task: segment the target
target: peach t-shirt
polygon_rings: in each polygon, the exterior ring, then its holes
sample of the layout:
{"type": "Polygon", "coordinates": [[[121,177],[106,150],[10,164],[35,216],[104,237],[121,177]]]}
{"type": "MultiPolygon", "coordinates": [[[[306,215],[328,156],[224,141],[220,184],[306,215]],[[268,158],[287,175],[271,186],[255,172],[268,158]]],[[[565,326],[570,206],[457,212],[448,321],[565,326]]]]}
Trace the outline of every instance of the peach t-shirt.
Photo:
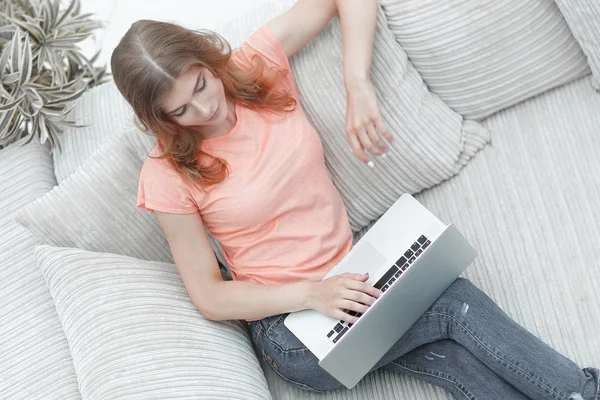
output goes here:
{"type": "MultiPolygon", "coordinates": [[[[234,279],[270,285],[306,280],[319,280],[348,253],[352,245],[352,235],[345,207],[325,165],[322,144],[318,135],[304,114],[287,57],[280,42],[267,27],[263,25],[238,49],[233,52],[232,61],[245,67],[254,53],[262,56],[268,66],[288,70],[287,77],[281,84],[287,85],[297,102],[295,110],[282,116],[270,117],[236,104],[237,123],[227,135],[202,141],[201,147],[206,153],[224,158],[230,165],[230,174],[224,181],[201,191],[188,184],[163,160],[147,158],[143,166],[139,183],[138,204],[140,208],[178,214],[199,212],[203,222],[214,238],[220,243],[234,279]]],[[[159,155],[156,147],[150,155],[159,155]]]]}

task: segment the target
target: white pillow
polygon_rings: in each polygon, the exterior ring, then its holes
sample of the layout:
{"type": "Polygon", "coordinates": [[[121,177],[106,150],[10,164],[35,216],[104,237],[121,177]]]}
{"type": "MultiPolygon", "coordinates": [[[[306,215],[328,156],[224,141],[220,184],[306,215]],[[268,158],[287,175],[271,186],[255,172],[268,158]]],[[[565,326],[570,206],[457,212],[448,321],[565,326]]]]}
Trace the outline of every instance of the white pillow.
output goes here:
{"type": "Polygon", "coordinates": [[[596,90],[600,90],[600,1],[596,0],[555,0],[557,4],[564,16],[575,37],[581,46],[587,57],[590,66],[595,78],[594,83],[596,90]]]}
{"type": "Polygon", "coordinates": [[[381,0],[390,28],[432,92],[436,93],[453,109],[467,118],[482,119],[498,111],[553,88],[574,80],[589,73],[589,68],[582,51],[555,3],[549,0],[381,0]]]}
{"type": "MultiPolygon", "coordinates": [[[[138,140],[130,139],[133,133],[142,134],[131,129],[119,136],[112,138],[91,157],[84,161],[80,168],[52,190],[19,210],[16,217],[17,221],[26,227],[43,243],[61,247],[76,247],[92,251],[122,254],[146,260],[169,262],[173,261],[171,252],[163,231],[154,215],[136,207],[139,176],[143,161],[140,157],[138,140]]],[[[224,277],[229,279],[229,273],[218,243],[209,236],[224,277]]]]}
{"type": "Polygon", "coordinates": [[[84,126],[77,128],[66,128],[59,136],[60,151],[56,148],[53,153],[54,169],[58,184],[70,175],[99,148],[113,137],[118,135],[133,124],[133,111],[118,90],[113,80],[93,88],[78,99],[75,106],[68,116],[68,120],[73,120],[78,124],[84,126]]]}
{"type": "Polygon", "coordinates": [[[124,256],[43,245],[35,247],[35,254],[50,291],[72,355],[82,399],[140,399],[177,398],[214,399],[221,398],[246,400],[271,398],[265,379],[246,329],[240,321],[217,322],[206,320],[193,305],[174,264],[139,260],[124,256]]]}

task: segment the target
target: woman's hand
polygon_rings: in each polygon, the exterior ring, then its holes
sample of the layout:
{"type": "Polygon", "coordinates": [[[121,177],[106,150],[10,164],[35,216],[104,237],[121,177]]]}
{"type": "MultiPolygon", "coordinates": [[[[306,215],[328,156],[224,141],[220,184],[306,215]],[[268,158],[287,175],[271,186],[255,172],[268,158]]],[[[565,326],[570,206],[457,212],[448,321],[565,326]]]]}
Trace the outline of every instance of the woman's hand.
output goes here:
{"type": "Polygon", "coordinates": [[[331,277],[321,281],[313,282],[308,295],[308,301],[309,307],[326,315],[334,318],[354,323],[359,319],[350,315],[343,311],[345,309],[364,313],[375,301],[381,294],[379,290],[370,285],[365,282],[368,278],[368,273],[363,275],[352,273],[346,273],[331,277]]]}
{"type": "Polygon", "coordinates": [[[388,131],[383,121],[376,97],[374,86],[370,80],[355,79],[346,84],[347,100],[345,131],[352,150],[354,154],[357,158],[373,168],[373,164],[369,156],[365,151],[366,150],[375,155],[382,155],[390,149],[379,133],[391,144],[393,139],[392,135],[388,131]]]}

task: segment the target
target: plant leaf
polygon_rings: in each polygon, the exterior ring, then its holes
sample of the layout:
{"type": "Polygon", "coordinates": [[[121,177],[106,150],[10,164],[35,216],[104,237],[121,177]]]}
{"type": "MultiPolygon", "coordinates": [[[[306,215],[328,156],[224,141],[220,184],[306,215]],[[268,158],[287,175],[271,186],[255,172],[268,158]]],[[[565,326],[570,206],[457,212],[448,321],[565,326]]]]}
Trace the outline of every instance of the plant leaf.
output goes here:
{"type": "Polygon", "coordinates": [[[1,27],[0,28],[0,34],[5,33],[10,33],[12,34],[16,28],[14,25],[9,24],[1,27]]]}
{"type": "Polygon", "coordinates": [[[20,32],[17,28],[13,37],[12,42],[11,51],[12,49],[11,60],[11,72],[17,72],[19,67],[20,58],[21,58],[20,52],[21,48],[21,39],[20,32]]]}
{"type": "Polygon", "coordinates": [[[64,104],[75,100],[78,98],[88,89],[87,86],[85,86],[69,96],[56,100],[46,103],[46,105],[51,105],[64,104]]]}
{"type": "Polygon", "coordinates": [[[25,34],[25,39],[23,45],[23,53],[21,62],[19,64],[19,77],[18,86],[21,86],[30,79],[32,71],[33,62],[32,57],[31,45],[29,39],[29,35],[25,34]]]}
{"type": "Polygon", "coordinates": [[[23,15],[22,18],[25,20],[20,26],[30,34],[31,36],[38,44],[41,43],[46,35],[43,29],[40,25],[41,20],[31,17],[27,15],[23,15]]]}
{"type": "Polygon", "coordinates": [[[46,126],[46,122],[44,117],[41,113],[38,116],[38,121],[37,125],[39,126],[40,132],[40,141],[43,145],[45,143],[49,136],[48,130],[46,126]]]}
{"type": "Polygon", "coordinates": [[[63,21],[73,12],[76,6],[78,10],[79,8],[78,3],[80,2],[77,0],[72,0],[69,6],[58,20],[55,25],[56,27],[60,26],[63,21]]]}
{"type": "Polygon", "coordinates": [[[4,46],[4,50],[0,56],[0,75],[4,74],[5,69],[6,69],[9,57],[9,56],[12,52],[12,40],[11,40],[4,46]]]}
{"type": "Polygon", "coordinates": [[[22,116],[26,117],[28,119],[32,119],[37,113],[33,108],[30,103],[26,101],[22,101],[17,107],[20,112],[22,116]]]}
{"type": "Polygon", "coordinates": [[[27,16],[23,16],[23,18],[29,18],[29,21],[18,18],[12,18],[8,19],[11,23],[19,27],[33,37],[38,43],[42,41],[45,36],[43,30],[39,28],[36,20],[31,18],[27,16]]]}
{"type": "Polygon", "coordinates": [[[40,110],[43,106],[44,104],[44,100],[38,92],[33,88],[28,85],[25,92],[26,96],[30,103],[32,107],[36,112],[40,110]]]}
{"type": "Polygon", "coordinates": [[[88,13],[76,16],[69,20],[64,21],[62,25],[59,27],[61,30],[84,31],[91,31],[100,28],[104,26],[101,22],[90,19],[94,14],[88,13]]]}
{"type": "Polygon", "coordinates": [[[16,108],[13,108],[13,109],[1,112],[0,113],[0,136],[1,138],[3,132],[8,129],[9,125],[13,119],[14,116],[16,112],[16,108]]]}
{"type": "Polygon", "coordinates": [[[39,47],[39,52],[37,56],[37,69],[38,71],[42,71],[43,65],[47,57],[47,51],[46,47],[43,45],[39,47]]]}
{"type": "Polygon", "coordinates": [[[19,73],[18,71],[6,75],[2,77],[2,84],[5,85],[9,86],[12,85],[18,81],[19,77],[19,73]]]}
{"type": "Polygon", "coordinates": [[[13,122],[11,126],[10,124],[8,130],[4,132],[0,132],[0,146],[6,145],[12,142],[19,132],[20,127],[23,122],[23,118],[17,114],[17,118],[13,122]]]}
{"type": "Polygon", "coordinates": [[[17,99],[17,100],[10,103],[4,104],[0,104],[0,111],[5,111],[13,109],[17,107],[22,98],[17,99]]]}
{"type": "MultiPolygon", "coordinates": [[[[52,26],[52,28],[56,28],[56,23],[59,12],[60,6],[60,1],[58,0],[52,0],[51,7],[50,6],[51,12],[51,21],[53,21],[52,26]]],[[[40,1],[45,1],[50,2],[50,0],[42,0],[40,1]]]]}

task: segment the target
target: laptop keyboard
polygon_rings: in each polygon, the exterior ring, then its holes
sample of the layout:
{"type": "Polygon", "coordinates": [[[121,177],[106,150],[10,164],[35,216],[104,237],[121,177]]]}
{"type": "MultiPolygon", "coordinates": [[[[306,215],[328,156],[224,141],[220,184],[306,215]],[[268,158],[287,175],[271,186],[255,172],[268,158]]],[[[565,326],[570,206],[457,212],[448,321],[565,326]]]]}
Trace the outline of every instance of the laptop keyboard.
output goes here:
{"type": "MultiPolygon", "coordinates": [[[[429,239],[423,235],[421,235],[388,270],[373,286],[385,293],[393,283],[394,284],[399,278],[422,253],[431,243],[429,239]]],[[[328,332],[327,336],[335,345],[343,336],[352,326],[353,324],[341,320],[328,332]]],[[[361,317],[363,313],[345,310],[351,316],[361,317]]]]}

